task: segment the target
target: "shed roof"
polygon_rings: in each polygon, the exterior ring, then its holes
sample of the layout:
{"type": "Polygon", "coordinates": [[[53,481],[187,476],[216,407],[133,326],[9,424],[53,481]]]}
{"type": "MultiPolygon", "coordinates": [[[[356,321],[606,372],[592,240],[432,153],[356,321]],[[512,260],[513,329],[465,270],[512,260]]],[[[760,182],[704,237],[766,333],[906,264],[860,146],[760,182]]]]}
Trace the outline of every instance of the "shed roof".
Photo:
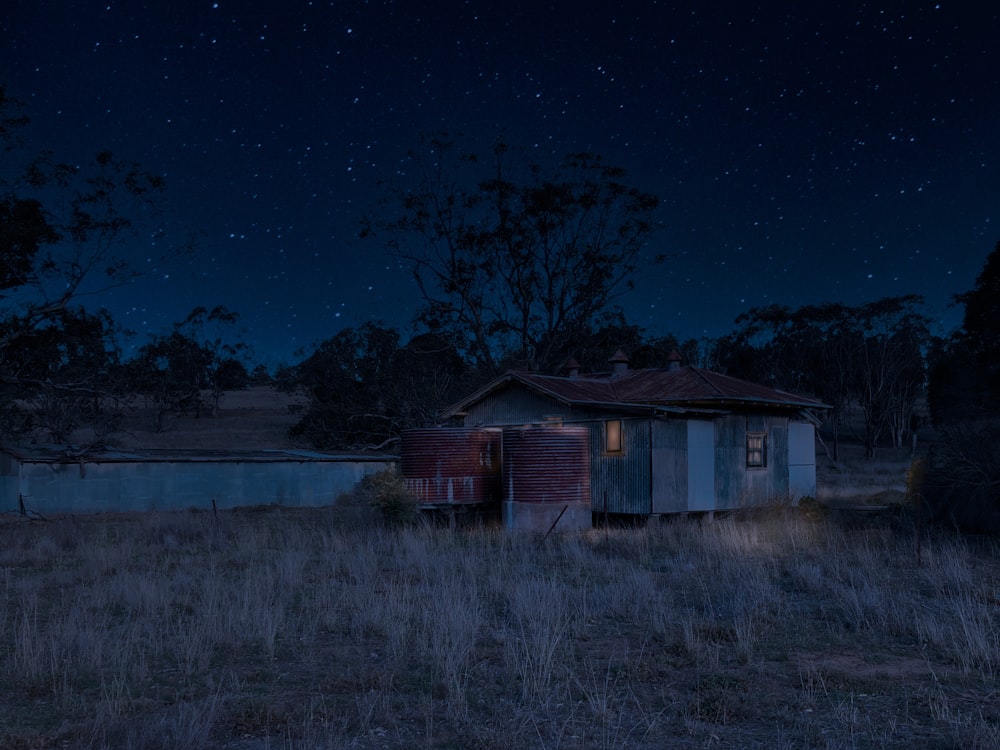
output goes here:
{"type": "Polygon", "coordinates": [[[589,408],[654,411],[724,410],[729,411],[745,408],[761,407],[798,410],[831,408],[819,400],[746,381],[694,366],[632,370],[616,374],[604,373],[571,377],[547,375],[512,370],[496,378],[443,412],[442,417],[447,419],[462,414],[470,407],[488,396],[516,384],[570,406],[589,408]]]}
{"type": "Polygon", "coordinates": [[[0,450],[25,463],[165,463],[241,463],[306,462],[355,462],[397,460],[395,456],[379,454],[323,453],[305,450],[288,449],[232,451],[201,449],[126,449],[109,447],[82,449],[72,446],[48,444],[36,444],[27,446],[2,445],[0,450]]]}

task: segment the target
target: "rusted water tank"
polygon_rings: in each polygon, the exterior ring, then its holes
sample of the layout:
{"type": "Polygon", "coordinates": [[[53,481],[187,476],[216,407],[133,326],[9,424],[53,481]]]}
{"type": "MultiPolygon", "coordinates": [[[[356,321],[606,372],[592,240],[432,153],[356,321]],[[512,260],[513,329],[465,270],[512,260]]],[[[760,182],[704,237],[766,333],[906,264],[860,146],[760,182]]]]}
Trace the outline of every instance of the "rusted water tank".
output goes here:
{"type": "Polygon", "coordinates": [[[503,498],[501,512],[505,527],[510,531],[535,531],[545,533],[555,524],[555,531],[575,531],[590,528],[592,524],[591,511],[589,429],[583,426],[536,426],[505,429],[503,433],[503,498]]]}
{"type": "Polygon", "coordinates": [[[466,505],[496,503],[500,495],[501,447],[502,433],[499,429],[481,428],[428,428],[404,430],[401,435],[401,472],[408,491],[424,506],[466,505]]]}

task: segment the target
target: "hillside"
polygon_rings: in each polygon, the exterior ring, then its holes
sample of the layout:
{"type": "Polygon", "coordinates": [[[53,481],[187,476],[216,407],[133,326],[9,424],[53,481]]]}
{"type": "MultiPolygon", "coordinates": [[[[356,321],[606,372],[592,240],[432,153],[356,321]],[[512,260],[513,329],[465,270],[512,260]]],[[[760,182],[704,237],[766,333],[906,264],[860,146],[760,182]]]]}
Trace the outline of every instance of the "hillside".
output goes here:
{"type": "Polygon", "coordinates": [[[113,435],[110,441],[116,446],[128,448],[230,450],[254,450],[305,447],[288,436],[289,430],[298,420],[292,409],[305,403],[302,396],[284,394],[264,385],[243,390],[225,392],[215,413],[196,417],[192,414],[170,414],[165,419],[165,429],[159,433],[154,430],[155,412],[138,399],[131,413],[124,419],[122,431],[113,435]]]}

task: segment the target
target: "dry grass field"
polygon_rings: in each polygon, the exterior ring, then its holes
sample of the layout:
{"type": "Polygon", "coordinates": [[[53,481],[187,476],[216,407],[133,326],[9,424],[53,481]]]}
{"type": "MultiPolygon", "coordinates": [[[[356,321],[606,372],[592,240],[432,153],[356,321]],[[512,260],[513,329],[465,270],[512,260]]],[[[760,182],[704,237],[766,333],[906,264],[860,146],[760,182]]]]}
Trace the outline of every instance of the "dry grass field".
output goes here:
{"type": "MultiPolygon", "coordinates": [[[[567,536],[513,537],[490,527],[390,529],[356,501],[333,510],[256,509],[221,513],[186,513],[33,519],[0,515],[0,748],[315,750],[330,748],[908,748],[1000,748],[1000,541],[923,530],[919,566],[913,518],[898,510],[883,514],[783,508],[704,521],[685,518],[567,536]]],[[[173,416],[165,433],[151,432],[149,415],[133,414],[121,441],[132,447],[272,448],[288,446],[289,400],[265,389],[227,395],[214,417],[173,416]]],[[[909,456],[883,454],[878,462],[819,460],[821,501],[831,507],[899,502],[909,456]]]]}
{"type": "Polygon", "coordinates": [[[581,535],[513,538],[492,528],[387,528],[326,509],[63,518],[32,522],[12,515],[0,518],[0,748],[304,748],[1000,748],[1000,542],[925,531],[919,567],[911,522],[897,517],[861,519],[826,512],[778,508],[755,515],[652,523],[640,528],[596,529],[581,535]]]}

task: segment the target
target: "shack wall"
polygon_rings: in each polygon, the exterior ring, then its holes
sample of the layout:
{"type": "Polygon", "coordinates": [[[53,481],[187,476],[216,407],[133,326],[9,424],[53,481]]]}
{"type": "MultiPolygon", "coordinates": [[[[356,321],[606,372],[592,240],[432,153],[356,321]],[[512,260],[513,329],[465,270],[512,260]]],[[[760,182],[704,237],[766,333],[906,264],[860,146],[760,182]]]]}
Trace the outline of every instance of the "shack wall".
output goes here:
{"type": "Polygon", "coordinates": [[[591,506],[594,513],[629,514],[647,515],[652,512],[650,420],[622,419],[622,451],[618,453],[608,452],[606,443],[605,420],[590,423],[591,481],[591,506]]]}
{"type": "Polygon", "coordinates": [[[652,421],[651,428],[652,513],[658,514],[686,512],[688,506],[688,468],[687,451],[688,429],[685,421],[677,419],[652,421]]]}
{"type": "Polygon", "coordinates": [[[480,401],[470,406],[463,421],[466,427],[495,426],[499,427],[520,425],[548,420],[568,419],[577,416],[572,408],[553,399],[547,398],[515,386],[486,396],[480,401]]]}
{"type": "Polygon", "coordinates": [[[780,498],[787,498],[789,490],[788,477],[788,418],[756,414],[745,415],[729,415],[718,419],[716,423],[716,482],[717,510],[732,509],[765,504],[780,498]],[[746,439],[748,433],[764,433],[766,437],[766,467],[747,467],[746,439]]]}

